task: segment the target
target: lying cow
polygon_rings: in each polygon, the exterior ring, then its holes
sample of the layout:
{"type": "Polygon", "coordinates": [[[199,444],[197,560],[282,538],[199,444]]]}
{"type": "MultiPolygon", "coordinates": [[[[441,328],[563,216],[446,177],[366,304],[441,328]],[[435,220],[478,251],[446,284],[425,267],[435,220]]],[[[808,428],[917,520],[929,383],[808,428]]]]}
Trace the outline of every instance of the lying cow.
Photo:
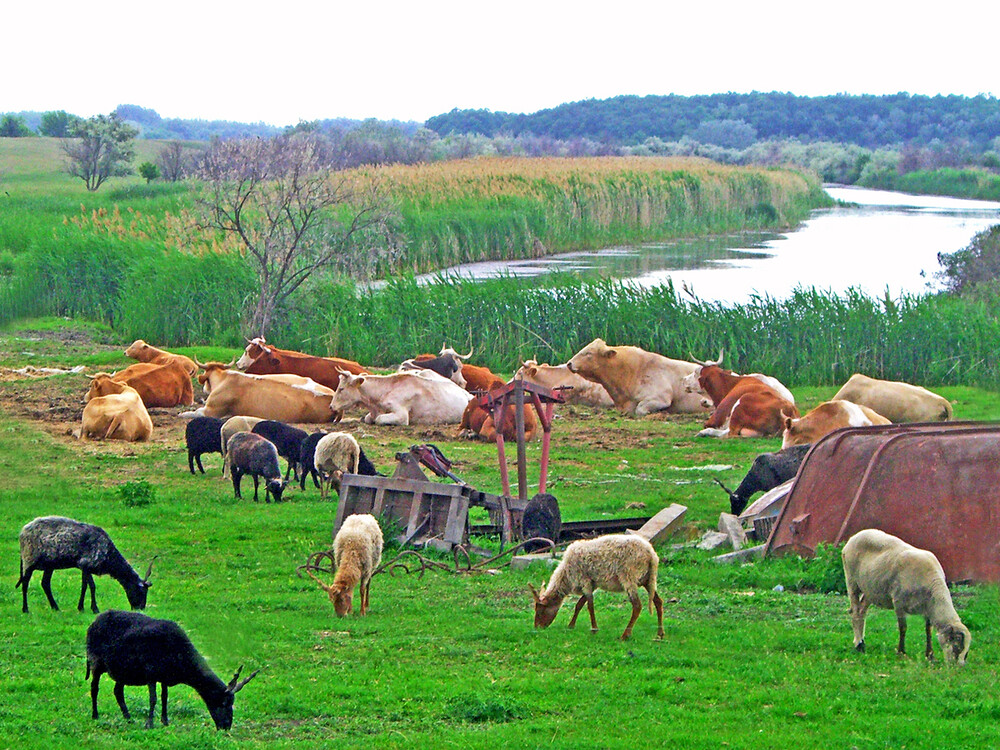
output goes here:
{"type": "Polygon", "coordinates": [[[384,375],[356,375],[344,372],[329,409],[343,412],[358,405],[368,410],[363,422],[370,424],[391,425],[459,423],[472,395],[451,381],[431,371],[416,370],[384,375]]]}
{"type": "Polygon", "coordinates": [[[686,393],[681,380],[697,368],[695,363],[676,360],[632,346],[610,347],[601,339],[595,339],[574,356],[567,364],[568,370],[605,387],[619,411],[641,417],[659,411],[674,413],[699,413],[707,411],[700,394],[686,393]]]}
{"type": "Polygon", "coordinates": [[[243,354],[235,363],[237,368],[249,374],[263,375],[284,374],[294,374],[309,378],[323,386],[335,390],[339,384],[340,371],[345,370],[354,374],[362,374],[367,370],[359,363],[349,360],[332,357],[319,357],[289,350],[283,350],[268,344],[262,336],[250,340],[243,354]]]}
{"type": "Polygon", "coordinates": [[[216,362],[204,364],[204,372],[197,376],[207,395],[205,406],[191,412],[185,412],[181,416],[210,416],[220,418],[243,415],[291,423],[315,423],[331,421],[335,415],[329,410],[334,391],[306,377],[288,374],[278,375],[252,375],[228,369],[228,365],[216,362]]]}
{"type": "Polygon", "coordinates": [[[860,374],[854,374],[835,395],[834,399],[844,400],[868,407],[894,423],[944,421],[952,419],[952,405],[948,400],[922,387],[903,382],[879,380],[860,374]]]}
{"type": "Polygon", "coordinates": [[[399,372],[423,369],[432,371],[454,382],[462,388],[466,388],[467,382],[463,374],[463,360],[468,359],[473,353],[472,348],[467,355],[461,355],[456,351],[444,344],[438,356],[423,355],[403,361],[399,367],[399,372]]]}
{"type": "Polygon", "coordinates": [[[94,395],[89,397],[82,416],[82,425],[79,438],[114,439],[129,441],[145,441],[150,438],[153,426],[151,419],[137,391],[129,386],[113,381],[108,375],[100,375],[93,381],[98,384],[94,395]]]}
{"type": "Polygon", "coordinates": [[[715,480],[730,497],[731,513],[737,515],[743,512],[754,494],[770,490],[795,477],[802,462],[812,445],[803,443],[776,452],[759,454],[735,492],[731,491],[719,480],[715,480]]]}
{"type": "MultiPolygon", "coordinates": [[[[110,376],[112,380],[128,385],[137,391],[146,408],[167,407],[193,404],[194,400],[191,376],[179,361],[174,360],[162,365],[144,364],[134,365],[110,376]]],[[[95,385],[98,375],[91,387],[91,394],[95,394],[95,385]]]]}
{"type": "Polygon", "coordinates": [[[522,377],[525,381],[534,383],[553,390],[560,387],[568,386],[569,388],[561,391],[566,404],[580,404],[603,408],[610,408],[614,406],[614,401],[603,386],[570,371],[566,364],[557,365],[539,364],[534,360],[525,360],[514,377],[522,377]]]}
{"type": "MultiPolygon", "coordinates": [[[[468,404],[462,416],[456,437],[478,437],[487,442],[496,442],[498,431],[503,435],[504,440],[513,441],[517,440],[516,415],[516,407],[511,398],[501,413],[499,431],[496,424],[492,410],[488,410],[479,405],[478,399],[473,398],[468,404]]],[[[531,441],[535,437],[537,429],[537,419],[535,411],[529,399],[523,406],[523,420],[525,441],[531,441]]],[[[488,392],[507,385],[502,379],[496,378],[485,391],[488,392]]]]}
{"type": "Polygon", "coordinates": [[[137,339],[124,352],[125,356],[145,363],[160,364],[167,364],[171,362],[177,362],[186,370],[189,376],[194,376],[199,369],[194,360],[183,355],[176,354],[154,347],[141,339],[137,339]]]}
{"type": "Polygon", "coordinates": [[[799,419],[784,415],[783,448],[810,443],[814,443],[826,435],[840,428],[890,424],[890,421],[870,408],[842,400],[831,400],[821,404],[799,419]]]}
{"type": "MultiPolygon", "coordinates": [[[[770,387],[781,397],[793,404],[795,403],[795,398],[788,388],[776,378],[760,373],[750,373],[743,375],[733,372],[733,375],[739,377],[751,377],[759,380],[770,387]]],[[[684,385],[688,392],[697,392],[702,390],[698,380],[700,370],[684,378],[684,385]]],[[[714,361],[699,362],[698,360],[692,360],[703,367],[712,365],[721,367],[721,363],[723,358],[723,353],[721,350],[718,360],[714,361]]],[[[713,407],[717,404],[712,403],[713,407]]]]}
{"type": "Polygon", "coordinates": [[[685,389],[691,391],[690,380],[696,376],[699,389],[707,393],[715,407],[699,436],[722,437],[756,437],[780,434],[784,426],[783,419],[784,413],[797,418],[799,413],[795,404],[782,396],[758,377],[737,375],[720,367],[717,362],[701,362],[692,374],[685,378],[685,389]]]}

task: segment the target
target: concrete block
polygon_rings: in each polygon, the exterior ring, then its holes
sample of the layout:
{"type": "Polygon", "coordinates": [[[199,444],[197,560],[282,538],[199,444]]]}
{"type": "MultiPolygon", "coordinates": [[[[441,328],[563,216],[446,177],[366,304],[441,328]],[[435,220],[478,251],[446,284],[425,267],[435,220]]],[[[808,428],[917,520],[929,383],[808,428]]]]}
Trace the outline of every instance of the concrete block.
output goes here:
{"type": "Polygon", "coordinates": [[[727,534],[734,550],[738,550],[742,548],[746,542],[747,536],[741,522],[735,515],[728,513],[721,513],[718,528],[720,532],[727,534]]]}
{"type": "Polygon", "coordinates": [[[714,562],[722,564],[751,562],[763,558],[766,545],[762,544],[757,546],[743,549],[729,553],[720,555],[713,558],[714,562]]]}
{"type": "Polygon", "coordinates": [[[648,521],[636,532],[655,545],[667,539],[681,528],[684,517],[688,507],[674,503],[661,510],[648,521]]]}
{"type": "Polygon", "coordinates": [[[729,538],[728,534],[715,531],[707,531],[697,545],[697,549],[708,550],[714,550],[729,543],[729,538]]]}
{"type": "Polygon", "coordinates": [[[544,565],[553,568],[558,564],[559,558],[553,556],[548,552],[536,553],[517,555],[512,558],[510,566],[513,570],[525,569],[533,565],[544,565]]]}

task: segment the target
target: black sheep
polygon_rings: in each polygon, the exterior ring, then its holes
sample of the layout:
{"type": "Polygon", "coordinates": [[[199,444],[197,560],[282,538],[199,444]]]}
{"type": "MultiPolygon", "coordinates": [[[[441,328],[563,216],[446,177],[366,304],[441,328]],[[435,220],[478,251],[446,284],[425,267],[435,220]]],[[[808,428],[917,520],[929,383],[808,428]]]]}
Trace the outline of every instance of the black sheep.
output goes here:
{"type": "Polygon", "coordinates": [[[273,494],[275,501],[280,501],[285,484],[281,476],[277,450],[273,443],[261,436],[247,432],[238,432],[231,437],[227,445],[227,455],[236,498],[241,500],[241,481],[244,474],[253,476],[255,488],[254,502],[258,501],[259,478],[263,477],[266,481],[265,494],[265,501],[269,502],[273,494]]]}
{"type": "Polygon", "coordinates": [[[228,730],[232,726],[234,695],[257,675],[256,671],[244,680],[238,681],[242,666],[227,685],[209,668],[181,627],[172,621],[156,619],[137,613],[112,610],[99,615],[88,628],[86,638],[87,666],[86,678],[91,679],[92,719],[98,719],[97,703],[100,677],[106,672],[115,683],[114,693],[125,720],[132,720],[124,699],[124,685],[146,685],[149,690],[149,714],[145,728],[153,727],[156,703],[156,683],[161,683],[162,723],[167,726],[167,689],[178,684],[187,684],[197,691],[209,710],[218,730],[228,730]]]}
{"type": "Polygon", "coordinates": [[[288,466],[285,475],[285,481],[287,482],[290,474],[294,471],[294,480],[299,480],[299,467],[301,444],[309,436],[305,431],[276,420],[264,420],[252,426],[252,432],[265,438],[275,445],[279,455],[287,460],[288,466]]]}
{"type": "Polygon", "coordinates": [[[63,517],[49,516],[36,518],[24,526],[19,535],[21,563],[19,579],[16,586],[22,586],[23,612],[28,614],[27,592],[32,573],[36,570],[43,570],[42,587],[52,609],[59,610],[51,591],[51,574],[56,569],[79,568],[82,572],[82,585],[78,608],[82,612],[88,585],[91,593],[91,610],[98,613],[93,575],[109,575],[121,584],[133,609],[141,609],[146,606],[152,563],[142,579],[117,549],[107,533],[100,527],[63,517]]]}
{"type": "Polygon", "coordinates": [[[203,474],[205,473],[201,460],[201,455],[205,453],[222,453],[221,432],[223,420],[217,418],[205,416],[199,416],[191,419],[186,427],[185,434],[190,473],[195,474],[194,466],[195,462],[203,474]]]}
{"type": "Polygon", "coordinates": [[[379,473],[374,465],[365,454],[363,448],[359,448],[359,457],[357,473],[360,475],[373,476],[385,476],[379,473]]]}
{"type": "MultiPolygon", "coordinates": [[[[550,493],[538,493],[527,502],[522,518],[522,529],[524,540],[539,537],[548,539],[554,542],[558,542],[561,531],[561,515],[557,499],[550,493]]],[[[540,542],[524,546],[526,553],[547,548],[545,544],[540,542]]]]}
{"type": "Polygon", "coordinates": [[[735,492],[730,491],[719,479],[714,480],[730,495],[731,514],[738,515],[743,512],[753,495],[759,492],[765,492],[795,477],[801,464],[812,444],[805,444],[789,447],[773,453],[764,453],[757,456],[749,470],[735,492]]]}

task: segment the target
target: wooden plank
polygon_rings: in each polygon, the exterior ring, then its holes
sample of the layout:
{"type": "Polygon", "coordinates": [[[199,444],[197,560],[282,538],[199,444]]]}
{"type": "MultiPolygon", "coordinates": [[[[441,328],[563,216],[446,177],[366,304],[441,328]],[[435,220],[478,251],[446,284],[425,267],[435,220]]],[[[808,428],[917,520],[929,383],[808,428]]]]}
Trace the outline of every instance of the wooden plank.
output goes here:
{"type": "Polygon", "coordinates": [[[373,516],[378,517],[382,512],[385,497],[386,487],[381,485],[376,491],[371,513],[373,516]]]}
{"type": "Polygon", "coordinates": [[[411,537],[415,532],[419,523],[421,507],[423,503],[423,493],[418,491],[413,494],[407,526],[406,537],[411,537]]]}
{"type": "Polygon", "coordinates": [[[794,485],[795,479],[793,478],[766,492],[746,508],[739,516],[741,521],[750,521],[767,516],[778,514],[783,506],[787,497],[794,485]]]}
{"type": "Polygon", "coordinates": [[[468,500],[465,496],[453,499],[449,510],[449,515],[444,536],[444,540],[455,544],[462,544],[466,539],[466,532],[468,513],[468,500]]]}

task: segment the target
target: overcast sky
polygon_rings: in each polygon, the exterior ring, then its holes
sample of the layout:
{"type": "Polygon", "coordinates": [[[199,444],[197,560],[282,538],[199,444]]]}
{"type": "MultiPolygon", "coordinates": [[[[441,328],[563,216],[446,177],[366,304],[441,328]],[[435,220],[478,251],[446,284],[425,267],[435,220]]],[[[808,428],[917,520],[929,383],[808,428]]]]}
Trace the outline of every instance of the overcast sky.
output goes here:
{"type": "Polygon", "coordinates": [[[287,0],[266,3],[169,0],[165,1],[14,2],[4,8],[4,69],[0,82],[0,112],[64,110],[83,116],[105,113],[124,103],[155,109],[161,116],[284,124],[335,117],[422,120],[457,107],[528,113],[569,101],[629,94],[706,94],[719,92],[782,91],[811,96],[839,93],[1000,94],[1000,70],[996,55],[1000,2],[956,0],[931,5],[880,0],[718,2],[711,0],[588,3],[539,0],[409,2],[287,0]]]}

